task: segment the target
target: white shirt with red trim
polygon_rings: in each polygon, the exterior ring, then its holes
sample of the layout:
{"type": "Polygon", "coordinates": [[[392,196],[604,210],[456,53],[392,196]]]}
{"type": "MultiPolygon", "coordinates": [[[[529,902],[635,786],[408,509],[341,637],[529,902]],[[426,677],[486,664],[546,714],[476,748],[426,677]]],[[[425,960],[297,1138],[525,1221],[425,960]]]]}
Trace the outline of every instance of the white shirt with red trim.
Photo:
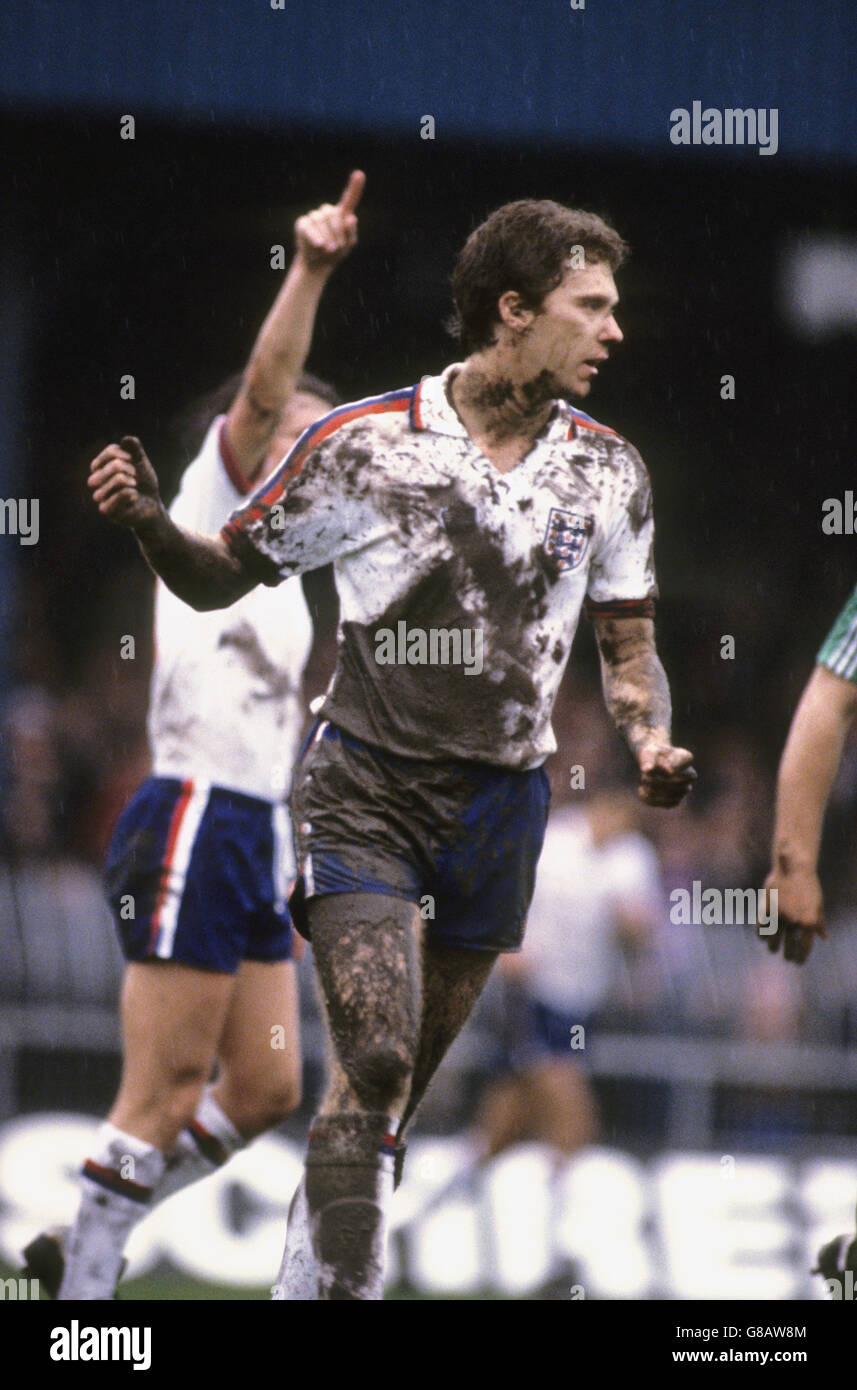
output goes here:
{"type": "MultiPolygon", "coordinates": [[[[276,590],[259,587],[225,610],[199,613],[184,604],[159,581],[155,590],[155,663],[152,677],[148,728],[155,775],[204,781],[271,801],[281,800],[288,790],[303,722],[301,678],[311,645],[312,625],[299,580],[295,577],[276,590]]],[[[225,438],[223,416],[211,425],[200,452],[184,473],[169,515],[182,526],[203,534],[215,533],[250,491],[225,438]]]]}
{"type": "Polygon", "coordinates": [[[306,431],[279,469],[232,517],[221,534],[247,567],[266,585],[333,560],[341,613],[337,670],[324,705],[324,717],[368,742],[407,758],[458,758],[521,769],[536,767],[556,748],[549,720],[584,601],[612,612],[650,615],[655,594],[651,492],[646,468],[629,442],[563,401],[557,401],[548,424],[525,459],[502,474],[471,441],[447,394],[455,363],[440,376],[424,378],[420,385],[341,407],[306,431]]]}

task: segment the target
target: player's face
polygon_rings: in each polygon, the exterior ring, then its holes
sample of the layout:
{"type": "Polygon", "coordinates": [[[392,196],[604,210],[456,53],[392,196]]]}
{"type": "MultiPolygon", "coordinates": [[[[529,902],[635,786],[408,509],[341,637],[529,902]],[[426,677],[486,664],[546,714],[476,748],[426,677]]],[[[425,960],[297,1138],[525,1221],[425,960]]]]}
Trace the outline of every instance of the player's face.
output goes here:
{"type": "Polygon", "coordinates": [[[310,393],[297,391],[292,397],[282,415],[266,459],[265,468],[267,474],[274,470],[293,447],[302,433],[324,415],[329,414],[332,407],[320,398],[310,393]]]}
{"type": "Polygon", "coordinates": [[[527,359],[527,371],[535,377],[547,371],[551,375],[556,393],[581,397],[588,395],[600,365],[606,361],[612,345],[620,343],[624,337],[614,317],[618,298],[612,273],[606,264],[594,262],[582,268],[567,270],[562,282],[545,297],[540,311],[533,320],[530,331],[521,344],[527,359]]]}

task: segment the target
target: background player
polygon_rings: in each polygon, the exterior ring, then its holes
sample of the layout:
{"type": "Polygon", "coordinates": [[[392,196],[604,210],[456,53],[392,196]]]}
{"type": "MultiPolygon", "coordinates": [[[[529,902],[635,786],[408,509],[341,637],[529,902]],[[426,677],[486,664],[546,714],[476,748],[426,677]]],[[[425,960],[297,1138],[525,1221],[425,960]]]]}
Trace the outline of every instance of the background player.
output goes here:
{"type": "MultiPolygon", "coordinates": [[[[802,965],[808,958],[816,936],[826,937],[822,888],[817,874],[824,816],[848,731],[857,716],[857,591],[856,587],[818,653],[817,664],[799,702],[788,736],[778,774],[772,866],[764,887],[777,891],[777,932],[766,939],[773,952],[782,944],[784,958],[802,965]]],[[[857,1273],[857,1238],[842,1236],[826,1245],[818,1255],[818,1271],[827,1279],[840,1278],[846,1269],[857,1273]]]]}
{"type": "MultiPolygon", "coordinates": [[[[196,614],[159,583],[156,592],[155,647],[149,725],[154,770],[120,818],[108,855],[106,883],[128,963],[122,993],[123,1071],[119,1094],[81,1175],[81,1208],[66,1239],[43,1235],[25,1251],[31,1271],[54,1290],[65,1262],[61,1300],[111,1298],[128,1233],[150,1205],[214,1170],[244,1143],[290,1114],[300,1099],[300,1065],[297,992],[286,897],[293,866],[285,800],[304,716],[301,681],[313,631],[299,581],[294,579],[275,592],[257,588],[226,613],[196,614]],[[216,1058],[217,1083],[206,1087],[216,1058]]],[[[201,531],[215,530],[291,448],[304,429],[337,402],[331,387],[303,374],[319,300],[330,273],[357,241],[355,210],[366,179],[355,170],[337,206],[323,205],[295,223],[296,254],[272,309],[262,326],[228,414],[212,421],[199,454],[185,472],[171,514],[177,522],[201,531]]]]}
{"type": "Polygon", "coordinates": [[[507,1069],[490,1082],[480,1099],[470,1141],[479,1164],[494,1158],[515,1145],[534,1141],[547,1147],[551,1156],[545,1241],[552,1260],[538,1296],[566,1298],[577,1274],[555,1239],[563,1204],[563,1182],[570,1157],[598,1139],[600,1125],[597,1099],[587,1064],[609,999],[625,960],[647,946],[664,915],[664,898],[656,851],[640,830],[640,803],[628,790],[598,793],[584,806],[574,805],[562,786],[562,804],[552,812],[539,862],[523,950],[501,957],[503,1037],[507,1040],[507,1069]]]}
{"type": "Polygon", "coordinates": [[[651,492],[645,468],[632,446],[561,399],[585,396],[619,333],[613,272],[625,254],[621,238],[599,218],[544,200],[501,207],[467,239],[452,279],[466,361],[412,387],[340,409],[308,433],[282,467],[216,538],[195,537],[172,523],[159,501],[156,475],[137,440],[109,446],[93,461],[89,484],[101,513],[134,529],[145,555],[171,588],[200,609],[227,605],[249,589],[334,560],[342,613],[337,671],[319,726],[296,775],[293,810],[306,912],[333,1044],[331,1084],[311,1133],[306,1172],[292,1206],[279,1292],[291,1299],[365,1299],[382,1297],[386,1206],[393,1179],[393,1150],[446,1050],[467,1017],[499,952],[519,947],[546,820],[548,792],[542,762],[555,748],[549,717],[585,598],[597,629],[606,703],[637,759],[643,798],[660,807],[678,804],[694,778],[689,751],[671,745],[669,690],[654,644],[651,492]],[[454,636],[480,643],[480,675],[449,659],[454,636]],[[424,644],[431,633],[445,633],[447,658],[431,659],[424,644]],[[390,650],[390,633],[403,637],[409,650],[390,650]]]}
{"type": "Polygon", "coordinates": [[[502,957],[511,1071],[489,1085],[482,1097],[475,1129],[482,1153],[491,1158],[516,1143],[532,1140],[548,1144],[561,1162],[598,1136],[597,1104],[585,1070],[587,1052],[625,956],[645,947],[664,913],[664,899],[656,851],[639,829],[639,804],[628,791],[601,792],[582,808],[567,803],[552,814],[540,857],[524,946],[520,954],[502,957]]]}

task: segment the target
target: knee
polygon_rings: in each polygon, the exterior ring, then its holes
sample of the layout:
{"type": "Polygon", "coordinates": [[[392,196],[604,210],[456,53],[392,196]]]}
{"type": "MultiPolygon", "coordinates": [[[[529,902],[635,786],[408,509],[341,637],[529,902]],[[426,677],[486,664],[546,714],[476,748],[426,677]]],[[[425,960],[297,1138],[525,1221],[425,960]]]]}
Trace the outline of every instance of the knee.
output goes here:
{"type": "Polygon", "coordinates": [[[165,1118],[174,1124],[178,1131],[191,1121],[199,1103],[208,1078],[208,1068],[190,1065],[172,1068],[165,1080],[162,1091],[155,1099],[155,1103],[165,1118]]]}
{"type": "Polygon", "coordinates": [[[159,1114],[170,1125],[177,1126],[177,1132],[192,1119],[209,1076],[209,1066],[192,1059],[180,1059],[175,1057],[164,1061],[150,1078],[143,1094],[137,1095],[137,1102],[150,1111],[159,1114]]]}
{"type": "Polygon", "coordinates": [[[217,1090],[217,1097],[236,1128],[249,1140],[287,1119],[300,1105],[302,1097],[301,1075],[299,1068],[276,1077],[250,1077],[227,1073],[221,1077],[217,1090]]]}
{"type": "Polygon", "coordinates": [[[205,1086],[211,1071],[211,1062],[208,1058],[204,1060],[173,1058],[163,1069],[159,1084],[164,1088],[165,1092],[177,1097],[200,1091],[205,1086]]]}
{"type": "Polygon", "coordinates": [[[254,1112],[250,1126],[258,1133],[273,1127],[288,1118],[299,1107],[302,1097],[301,1077],[297,1075],[283,1080],[248,1098],[254,1112]]]}
{"type": "Polygon", "coordinates": [[[300,1072],[293,1076],[285,1079],[268,1095],[266,1105],[270,1117],[269,1124],[275,1124],[289,1117],[300,1105],[302,1098],[302,1088],[300,1072]]]}
{"type": "Polygon", "coordinates": [[[162,1149],[170,1149],[180,1133],[192,1120],[202,1095],[207,1076],[204,1071],[195,1069],[189,1072],[162,1074],[156,1084],[133,1088],[126,1085],[122,1086],[110,1116],[113,1123],[162,1149]]]}
{"type": "Polygon", "coordinates": [[[371,1111],[389,1111],[406,1097],[413,1076],[413,1059],[405,1048],[390,1042],[365,1043],[355,1048],[352,1059],[340,1058],[359,1098],[371,1111]]]}

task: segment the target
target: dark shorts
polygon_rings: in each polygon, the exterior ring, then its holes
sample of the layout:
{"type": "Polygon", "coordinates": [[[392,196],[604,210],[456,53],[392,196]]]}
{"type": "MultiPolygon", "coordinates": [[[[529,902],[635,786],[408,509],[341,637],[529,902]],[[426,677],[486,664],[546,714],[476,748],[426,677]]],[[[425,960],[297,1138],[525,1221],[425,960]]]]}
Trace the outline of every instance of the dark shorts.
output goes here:
{"type": "Polygon", "coordinates": [[[548,1058],[565,1060],[585,1067],[589,1056],[588,1049],[600,1022],[598,1012],[559,1011],[530,995],[524,987],[506,990],[503,1004],[502,1023],[499,1029],[502,1045],[498,1068],[501,1074],[511,1070],[523,1070],[543,1062],[548,1058]]]}
{"type": "Polygon", "coordinates": [[[530,1037],[534,1050],[544,1054],[580,1060],[595,1023],[595,1016],[576,1013],[559,1012],[538,1000],[530,1000],[530,1037]]]}
{"type": "Polygon", "coordinates": [[[105,869],[106,890],[127,960],[167,959],[204,969],[235,974],[242,960],[281,961],[291,958],[291,921],[284,901],[286,885],[279,881],[283,847],[275,825],[274,807],[268,802],[204,783],[153,777],[144,782],[122,814],[109,847],[105,869]]]}
{"type": "Polygon", "coordinates": [[[308,936],[304,903],[310,897],[368,891],[417,903],[432,941],[480,950],[515,951],[520,948],[545,831],[550,795],[548,780],[542,768],[520,772],[457,760],[429,761],[403,758],[368,745],[325,721],[315,727],[296,769],[292,808],[299,877],[290,905],[296,928],[308,936]]]}

